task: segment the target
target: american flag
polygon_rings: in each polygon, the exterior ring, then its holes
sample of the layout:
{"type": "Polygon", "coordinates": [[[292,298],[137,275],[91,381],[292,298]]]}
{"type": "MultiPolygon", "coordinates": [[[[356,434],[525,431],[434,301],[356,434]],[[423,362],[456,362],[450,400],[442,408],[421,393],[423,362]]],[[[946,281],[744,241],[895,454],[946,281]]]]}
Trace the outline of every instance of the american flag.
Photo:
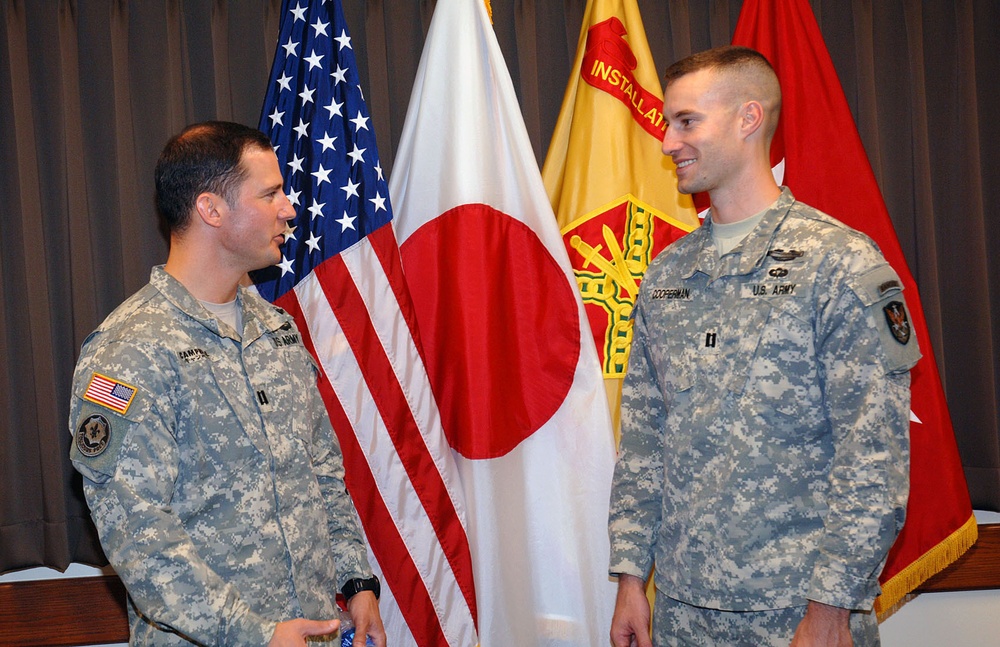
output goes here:
{"type": "Polygon", "coordinates": [[[259,294],[291,313],[322,370],[319,387],[343,451],[347,485],[359,513],[376,570],[383,581],[382,613],[391,645],[473,645],[477,643],[473,571],[456,468],[424,368],[410,298],[402,274],[385,179],[378,158],[375,135],[359,82],[355,56],[339,1],[284,0],[279,38],[259,128],[270,136],[284,176],[285,190],[298,215],[289,225],[279,264],[251,274],[259,294]]]}
{"type": "Polygon", "coordinates": [[[391,220],[387,185],[380,166],[373,128],[363,100],[350,38],[341,15],[339,23],[324,4],[302,7],[300,0],[293,9],[284,3],[279,41],[259,127],[271,137],[283,172],[287,194],[298,214],[285,241],[281,263],[275,268],[260,272],[253,278],[261,294],[272,302],[293,288],[299,280],[330,257],[339,254],[391,220]]]}
{"type": "Polygon", "coordinates": [[[105,406],[119,413],[124,415],[127,411],[137,390],[136,388],[117,381],[97,373],[94,373],[83,397],[88,400],[105,406]]]}

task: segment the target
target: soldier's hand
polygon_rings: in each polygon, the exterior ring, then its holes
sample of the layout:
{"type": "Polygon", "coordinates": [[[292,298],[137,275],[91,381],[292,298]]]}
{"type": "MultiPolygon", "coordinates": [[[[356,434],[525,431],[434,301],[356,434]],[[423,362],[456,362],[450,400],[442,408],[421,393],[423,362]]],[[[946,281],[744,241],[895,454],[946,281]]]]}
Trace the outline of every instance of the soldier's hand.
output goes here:
{"type": "Polygon", "coordinates": [[[813,646],[832,647],[851,647],[853,643],[850,631],[849,610],[820,603],[813,601],[809,601],[805,616],[798,626],[792,641],[790,647],[809,647],[813,646]]]}
{"type": "Polygon", "coordinates": [[[613,647],[652,647],[652,642],[649,634],[650,612],[649,603],[645,593],[644,583],[642,579],[637,577],[623,574],[619,576],[619,583],[615,609],[611,626],[610,636],[613,647]]]}
{"type": "Polygon", "coordinates": [[[339,620],[310,620],[301,618],[278,623],[267,647],[306,647],[306,637],[328,635],[336,632],[340,624],[339,620]]]}
{"type": "Polygon", "coordinates": [[[377,599],[371,591],[362,591],[351,597],[347,604],[350,615],[356,629],[353,645],[357,647],[364,647],[366,636],[370,636],[377,647],[386,647],[386,634],[380,614],[377,599]]]}

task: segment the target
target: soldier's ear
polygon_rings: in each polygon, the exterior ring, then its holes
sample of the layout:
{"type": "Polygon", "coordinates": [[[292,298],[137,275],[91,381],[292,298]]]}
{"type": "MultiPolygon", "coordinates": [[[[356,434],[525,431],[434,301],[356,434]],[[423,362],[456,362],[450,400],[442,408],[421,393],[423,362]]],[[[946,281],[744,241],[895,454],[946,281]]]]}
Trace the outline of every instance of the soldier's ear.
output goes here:
{"type": "Polygon", "coordinates": [[[223,213],[228,207],[227,203],[220,195],[210,192],[205,192],[198,195],[195,201],[195,211],[200,220],[210,227],[217,228],[221,226],[223,219],[223,213]]]}
{"type": "Polygon", "coordinates": [[[764,109],[760,102],[753,100],[743,104],[740,109],[740,129],[742,134],[747,137],[758,131],[764,123],[764,109]]]}

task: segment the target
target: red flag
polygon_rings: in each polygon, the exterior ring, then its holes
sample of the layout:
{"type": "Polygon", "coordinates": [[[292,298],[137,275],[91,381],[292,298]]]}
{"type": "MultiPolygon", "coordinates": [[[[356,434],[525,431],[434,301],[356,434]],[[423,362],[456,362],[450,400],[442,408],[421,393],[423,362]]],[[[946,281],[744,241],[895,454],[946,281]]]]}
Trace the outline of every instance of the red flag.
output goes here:
{"type": "Polygon", "coordinates": [[[906,523],[890,554],[880,579],[883,593],[876,601],[876,612],[884,613],[918,585],[956,559],[976,541],[977,529],[918,292],[905,260],[826,46],[807,0],[745,0],[732,43],[753,48],[765,55],[774,67],[781,82],[783,100],[780,123],[771,150],[771,159],[780,183],[789,186],[797,198],[829,214],[873,238],[904,283],[907,302],[923,356],[912,372],[911,451],[911,483],[906,523]]]}

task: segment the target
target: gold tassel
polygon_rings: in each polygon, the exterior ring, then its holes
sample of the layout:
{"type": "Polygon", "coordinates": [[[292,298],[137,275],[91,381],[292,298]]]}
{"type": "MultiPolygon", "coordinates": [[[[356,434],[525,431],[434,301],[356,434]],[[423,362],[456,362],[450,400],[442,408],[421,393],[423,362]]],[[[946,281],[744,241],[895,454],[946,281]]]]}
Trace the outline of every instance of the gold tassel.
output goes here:
{"type": "Polygon", "coordinates": [[[891,616],[906,601],[907,595],[931,577],[941,571],[956,560],[975,543],[978,537],[978,528],[975,516],[971,516],[969,520],[947,538],[917,559],[882,585],[882,593],[875,601],[874,607],[880,622],[891,616]]]}
{"type": "Polygon", "coordinates": [[[493,22],[493,18],[491,2],[490,0],[484,0],[485,4],[491,24],[492,26],[493,22]]]}

